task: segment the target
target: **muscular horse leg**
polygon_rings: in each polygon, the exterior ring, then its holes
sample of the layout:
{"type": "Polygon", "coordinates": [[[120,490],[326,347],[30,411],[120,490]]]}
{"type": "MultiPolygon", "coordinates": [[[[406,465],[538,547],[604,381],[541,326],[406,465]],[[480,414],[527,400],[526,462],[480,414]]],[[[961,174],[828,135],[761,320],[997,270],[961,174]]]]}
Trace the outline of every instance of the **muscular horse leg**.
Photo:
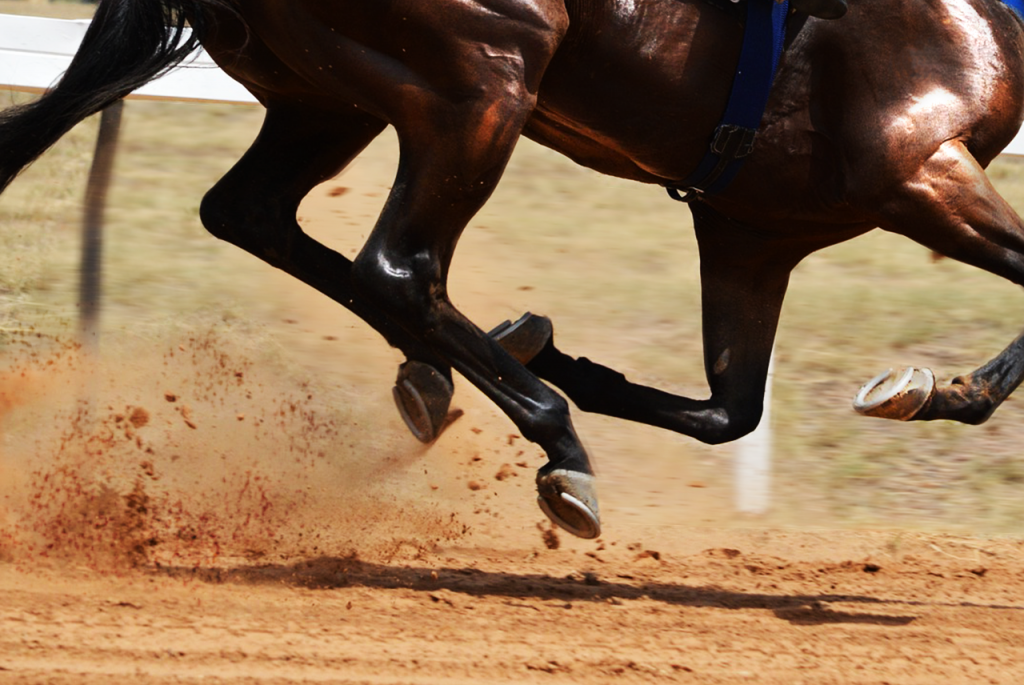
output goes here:
{"type": "Polygon", "coordinates": [[[711,393],[709,399],[690,399],[629,382],[623,375],[583,358],[575,359],[549,345],[527,367],[562,390],[584,411],[600,413],[669,429],[711,444],[735,440],[757,427],[762,414],[765,385],[778,321],[791,270],[806,252],[776,244],[725,218],[706,205],[695,204],[693,210],[701,260],[702,306],[705,370],[711,393]]]}
{"type": "Polygon", "coordinates": [[[400,371],[400,385],[404,374],[415,373],[420,385],[432,389],[431,418],[415,417],[406,421],[419,422],[419,437],[427,443],[437,436],[452,393],[450,367],[352,288],[352,262],[303,233],[295,217],[301,199],[316,185],[338,173],[384,129],[384,123],[358,112],[344,115],[270,103],[261,132],[246,154],[205,197],[200,211],[204,224],[213,234],[240,247],[311,286],[351,310],[380,333],[393,346],[402,350],[410,360],[400,371]]]}
{"type": "MultiPolygon", "coordinates": [[[[1024,285],[1024,222],[991,185],[979,164],[960,141],[949,141],[939,149],[882,209],[884,214],[883,227],[906,236],[944,255],[1004,277],[1019,285],[1024,285]]],[[[877,391],[880,397],[872,403],[877,409],[863,413],[907,420],[949,419],[971,424],[983,423],[1024,379],[1024,337],[1023,333],[996,357],[970,374],[954,378],[947,387],[934,387],[934,381],[915,384],[912,379],[906,387],[892,387],[894,377],[876,379],[877,390],[869,384],[860,394],[869,396],[877,391]]]]}
{"type": "Polygon", "coordinates": [[[596,537],[600,530],[592,467],[570,421],[568,404],[453,306],[447,292],[447,275],[456,243],[467,223],[489,197],[504,170],[520,132],[534,106],[539,76],[564,28],[556,25],[549,35],[538,34],[536,26],[522,27],[530,32],[531,51],[509,60],[481,59],[479,49],[470,45],[462,64],[474,95],[470,100],[461,86],[448,95],[448,85],[421,94],[415,111],[400,114],[395,124],[402,149],[397,179],[377,225],[355,262],[354,277],[358,288],[495,402],[510,418],[525,438],[540,445],[550,458],[537,477],[540,506],[559,525],[580,537],[596,537]]]}
{"type": "MultiPolygon", "coordinates": [[[[446,286],[449,265],[459,233],[493,189],[511,151],[511,140],[494,139],[494,132],[478,134],[490,143],[471,153],[458,140],[440,141],[436,149],[416,149],[428,140],[404,141],[399,175],[379,223],[355,263],[356,282],[366,293],[489,397],[507,414],[525,438],[540,445],[550,458],[537,477],[540,504],[548,516],[565,529],[581,537],[596,537],[600,531],[592,468],[572,426],[567,403],[452,306],[446,286]]],[[[504,125],[518,114],[514,112],[496,118],[504,125]]],[[[455,131],[467,131],[472,124],[452,126],[455,131]]],[[[513,128],[506,135],[513,136],[519,132],[513,128]]]]}

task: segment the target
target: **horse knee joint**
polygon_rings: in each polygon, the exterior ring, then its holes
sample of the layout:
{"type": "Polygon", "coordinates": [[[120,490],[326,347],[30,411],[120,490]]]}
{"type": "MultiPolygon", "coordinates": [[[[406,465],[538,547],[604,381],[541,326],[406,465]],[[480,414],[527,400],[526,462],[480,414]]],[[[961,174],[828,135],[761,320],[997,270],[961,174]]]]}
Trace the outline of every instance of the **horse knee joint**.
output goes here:
{"type": "Polygon", "coordinates": [[[556,443],[566,436],[567,431],[571,433],[568,403],[558,395],[554,395],[540,405],[535,405],[528,418],[521,427],[523,437],[531,442],[543,445],[556,443]]]}

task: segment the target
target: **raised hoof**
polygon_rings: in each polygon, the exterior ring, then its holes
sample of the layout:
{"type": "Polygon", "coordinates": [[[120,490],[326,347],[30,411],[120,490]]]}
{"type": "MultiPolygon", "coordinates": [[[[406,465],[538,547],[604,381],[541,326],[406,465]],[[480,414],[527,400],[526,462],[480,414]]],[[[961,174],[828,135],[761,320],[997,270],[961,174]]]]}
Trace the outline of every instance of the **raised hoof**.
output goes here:
{"type": "Polygon", "coordinates": [[[600,521],[595,486],[595,479],[592,475],[564,469],[557,469],[545,474],[538,474],[537,480],[538,496],[538,503],[541,509],[552,522],[573,535],[585,539],[592,539],[600,536],[600,521]]]}
{"type": "Polygon", "coordinates": [[[935,378],[931,370],[909,367],[901,371],[889,370],[876,377],[863,386],[854,400],[854,408],[858,413],[868,416],[906,421],[910,420],[925,406],[935,389],[935,378]]]}
{"type": "Polygon", "coordinates": [[[453,384],[432,366],[418,361],[408,361],[400,366],[393,395],[400,414],[405,423],[414,436],[420,441],[428,444],[436,440],[447,426],[461,415],[462,411],[448,412],[454,389],[453,384]]]}
{"type": "Polygon", "coordinates": [[[553,324],[548,318],[527,312],[515,322],[506,321],[491,330],[488,335],[498,343],[521,364],[527,364],[537,356],[553,337],[553,324]]]}

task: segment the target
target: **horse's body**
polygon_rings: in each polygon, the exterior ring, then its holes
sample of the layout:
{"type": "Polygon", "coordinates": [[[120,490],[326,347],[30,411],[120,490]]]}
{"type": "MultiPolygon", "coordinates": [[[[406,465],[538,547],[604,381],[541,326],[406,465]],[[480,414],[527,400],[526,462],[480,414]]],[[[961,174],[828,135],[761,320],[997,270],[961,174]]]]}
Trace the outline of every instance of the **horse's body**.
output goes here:
{"type": "MultiPolygon", "coordinates": [[[[542,445],[550,459],[537,478],[542,507],[557,523],[586,538],[600,531],[591,468],[569,420],[568,404],[538,378],[560,387],[581,408],[666,427],[710,443],[736,439],[758,425],[771,347],[790,272],[808,253],[879,227],[906,235],[934,250],[1024,284],[1024,224],[987,182],[983,169],[1014,136],[1024,116],[1024,23],[998,0],[855,0],[846,18],[832,23],[791,15],[787,46],[753,153],[726,191],[692,203],[702,267],[705,358],[711,398],[691,400],[632,384],[610,369],[556,351],[545,329],[531,350],[517,349],[538,319],[489,337],[455,310],[445,293],[448,268],[458,237],[497,183],[518,138],[524,134],[600,172],[651,184],[677,186],[695,169],[724,108],[739,52],[742,26],[730,14],[697,0],[105,0],[67,79],[38,103],[0,117],[0,188],[73,125],[180,60],[184,53],[162,23],[185,15],[209,53],[267,107],[266,122],[253,147],[204,199],[200,215],[208,229],[320,290],[362,317],[411,360],[400,371],[396,397],[409,425],[424,440],[433,440],[444,425],[453,367],[495,401],[529,439],[542,445]],[[311,187],[337,173],[389,124],[396,128],[402,149],[397,178],[379,221],[357,259],[351,262],[303,234],[294,214],[311,187]]],[[[926,372],[881,379],[860,397],[864,412],[906,419],[985,420],[1024,378],[1024,342],[1020,338],[985,367],[940,389],[926,372]]]]}

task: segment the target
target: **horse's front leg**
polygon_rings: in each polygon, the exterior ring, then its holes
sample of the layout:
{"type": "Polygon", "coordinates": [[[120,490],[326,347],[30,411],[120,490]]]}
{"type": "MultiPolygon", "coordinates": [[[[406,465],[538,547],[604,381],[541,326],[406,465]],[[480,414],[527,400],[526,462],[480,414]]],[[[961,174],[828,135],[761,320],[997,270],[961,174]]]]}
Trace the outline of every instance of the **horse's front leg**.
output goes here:
{"type": "Polygon", "coordinates": [[[711,393],[709,399],[691,399],[632,383],[621,374],[584,358],[575,359],[548,345],[527,366],[565,392],[580,409],[662,427],[714,444],[735,440],[757,427],[763,410],[764,392],[778,321],[791,270],[805,252],[788,249],[729,221],[707,206],[697,204],[693,208],[701,260],[704,354],[706,374],[711,393]]]}

